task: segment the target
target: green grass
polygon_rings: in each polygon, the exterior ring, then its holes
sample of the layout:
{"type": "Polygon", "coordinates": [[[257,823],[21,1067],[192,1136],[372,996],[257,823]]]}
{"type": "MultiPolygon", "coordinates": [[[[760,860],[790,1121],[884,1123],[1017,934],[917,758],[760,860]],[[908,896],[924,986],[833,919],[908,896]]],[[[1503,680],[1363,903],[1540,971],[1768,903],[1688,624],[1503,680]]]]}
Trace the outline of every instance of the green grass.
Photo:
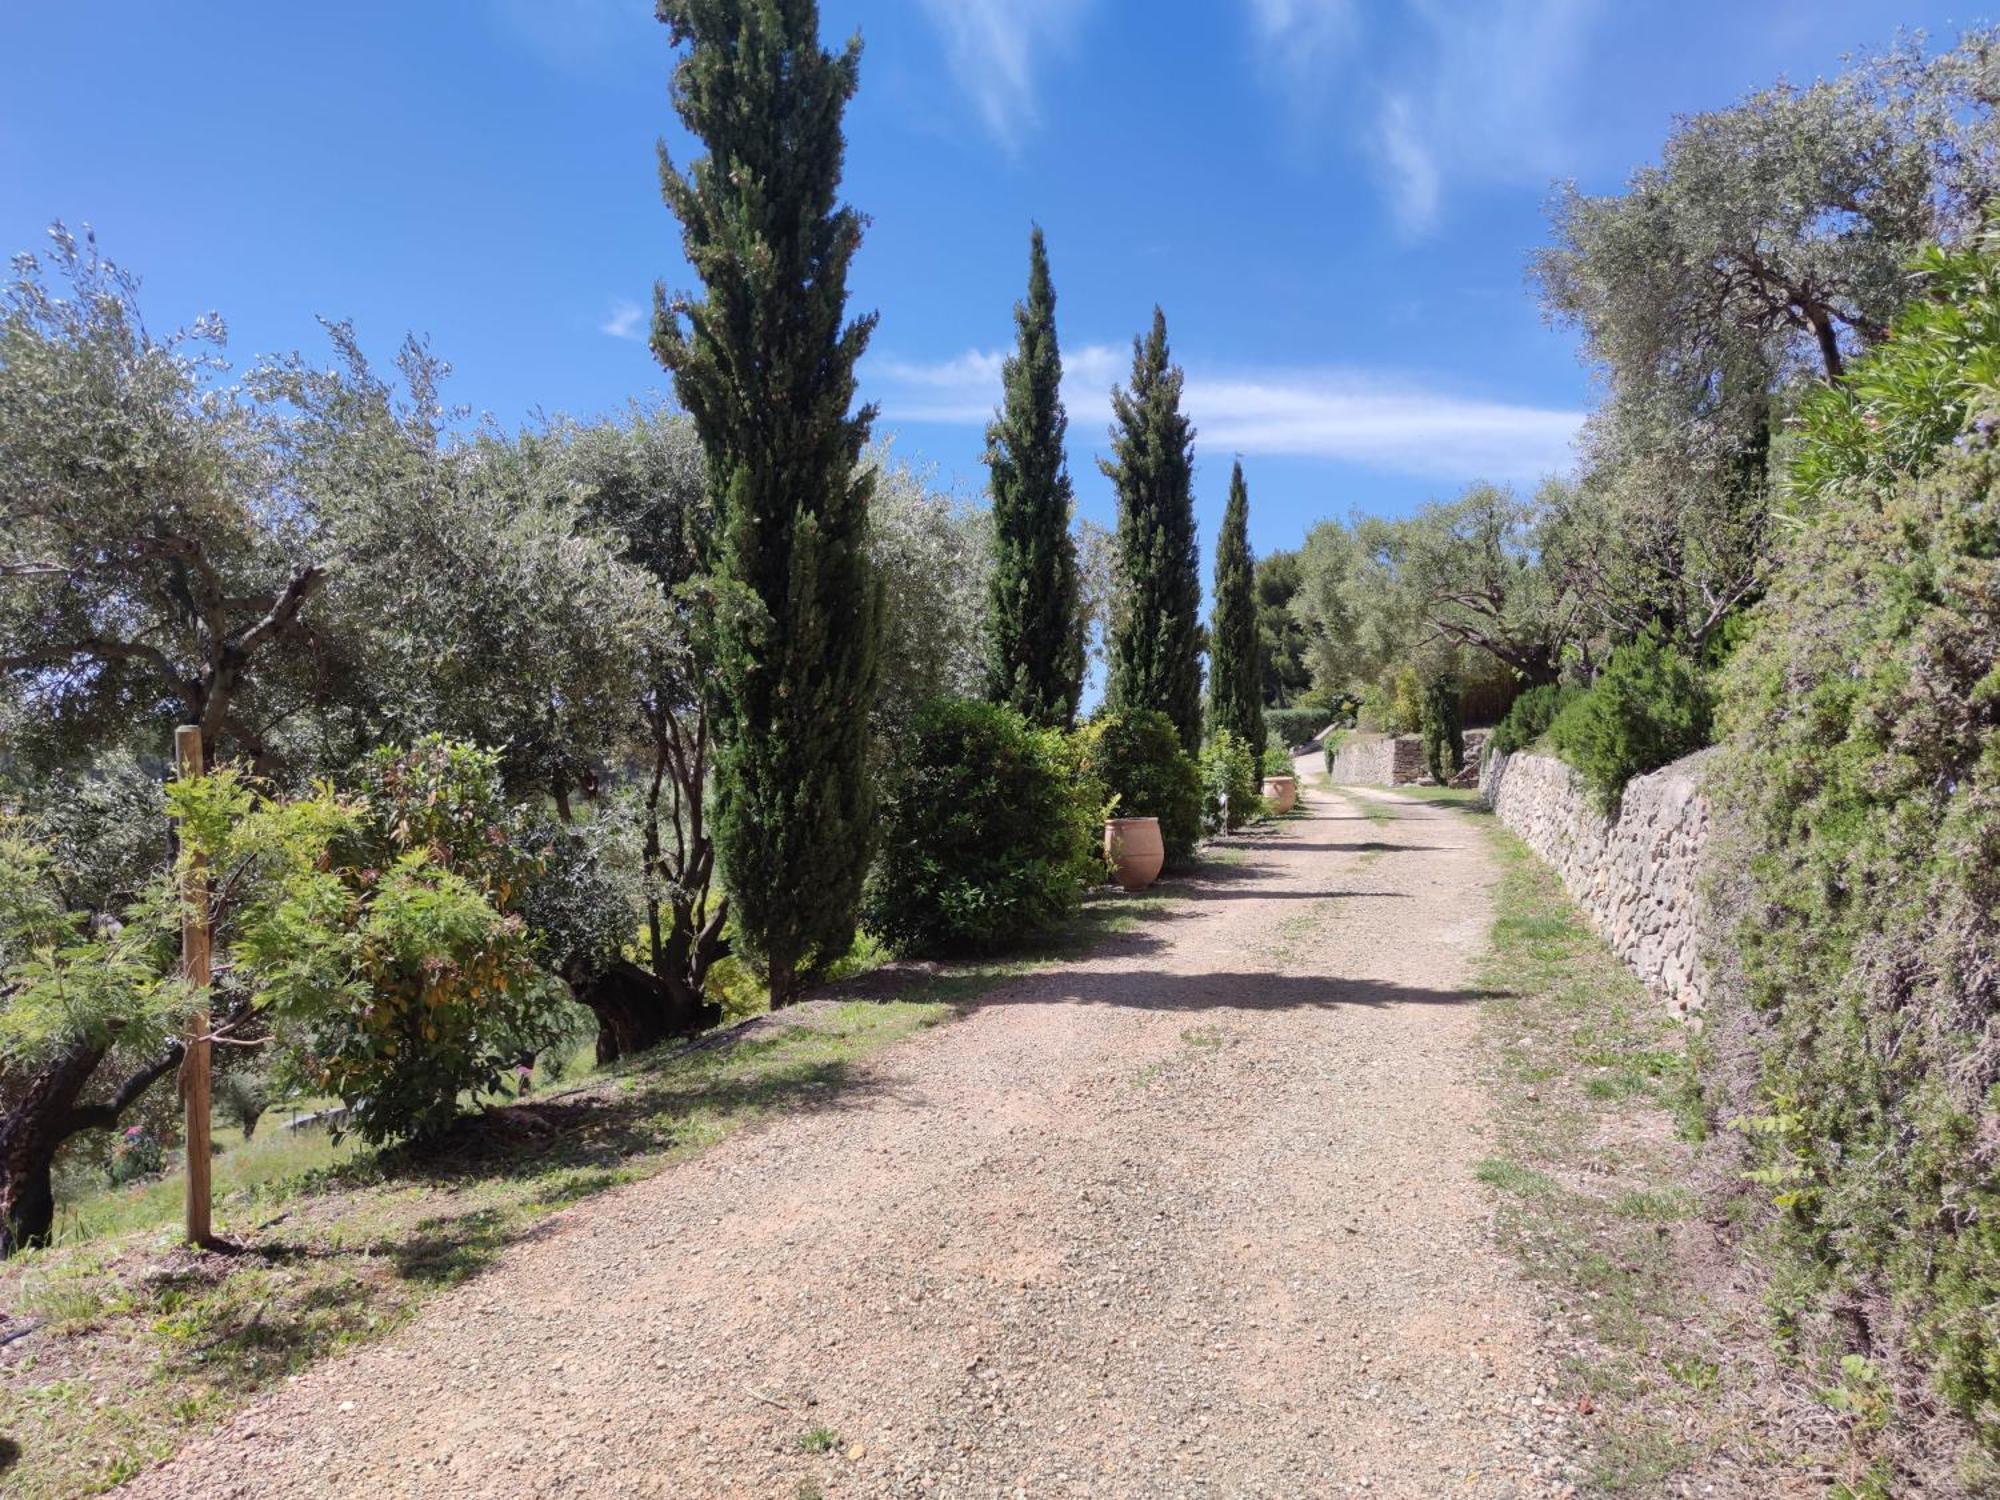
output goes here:
{"type": "Polygon", "coordinates": [[[1590,1413],[1585,1426],[1591,1447],[1585,1493],[1654,1496],[1724,1472],[1752,1475],[1775,1494],[1783,1477],[1838,1471],[1840,1456],[1780,1451],[1766,1434],[1791,1424],[1771,1416],[1793,1400],[1775,1381],[1756,1314],[1729,1290],[1697,1252],[1710,1238],[1689,1183],[1694,1151],[1684,1127],[1691,1075],[1685,1031],[1589,929],[1552,874],[1466,792],[1430,789],[1421,800],[1456,805],[1486,828],[1500,871],[1483,986],[1493,995],[1481,1012],[1483,1069],[1496,1102],[1491,1154],[1473,1173],[1496,1192],[1496,1234],[1567,1326],[1570,1357],[1560,1397],[1590,1413]]]}
{"type": "Polygon", "coordinates": [[[1543,1197],[1556,1191],[1554,1182],[1541,1172],[1505,1158],[1489,1157],[1478,1163],[1474,1170],[1475,1177],[1483,1183],[1519,1197],[1543,1197]]]}

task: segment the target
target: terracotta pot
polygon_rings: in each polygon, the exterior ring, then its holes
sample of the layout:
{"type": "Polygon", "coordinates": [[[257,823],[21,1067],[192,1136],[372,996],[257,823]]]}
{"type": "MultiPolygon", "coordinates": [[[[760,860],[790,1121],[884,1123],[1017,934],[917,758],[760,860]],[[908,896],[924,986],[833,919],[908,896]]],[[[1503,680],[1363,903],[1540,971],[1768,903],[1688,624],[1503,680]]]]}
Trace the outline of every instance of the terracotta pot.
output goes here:
{"type": "Polygon", "coordinates": [[[1271,805],[1273,812],[1280,814],[1290,811],[1296,803],[1297,789],[1297,779],[1293,776],[1266,777],[1262,783],[1262,794],[1271,805]]]}
{"type": "Polygon", "coordinates": [[[1158,819],[1153,817],[1111,818],[1105,822],[1104,851],[1113,868],[1113,879],[1127,891],[1143,890],[1154,882],[1164,866],[1164,848],[1158,819]]]}

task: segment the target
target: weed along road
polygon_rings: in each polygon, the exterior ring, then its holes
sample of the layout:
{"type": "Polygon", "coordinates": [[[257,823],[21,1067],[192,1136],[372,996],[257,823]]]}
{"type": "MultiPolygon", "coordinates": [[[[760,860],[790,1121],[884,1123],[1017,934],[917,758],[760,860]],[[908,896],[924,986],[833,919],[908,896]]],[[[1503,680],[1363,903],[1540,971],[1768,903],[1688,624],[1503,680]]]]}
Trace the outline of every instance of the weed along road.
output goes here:
{"type": "Polygon", "coordinates": [[[706,1496],[1525,1496],[1563,1493],[1568,1436],[1549,1402],[1530,1297],[1485,1234],[1489,1208],[1473,1178],[1485,1106],[1472,1075],[1479,995],[1471,978],[1490,920],[1491,856],[1478,828],[1446,808],[1316,792],[1301,817],[1222,843],[1217,859],[1085,956],[1036,968],[989,988],[957,1019],[876,1056],[848,1083],[650,1178],[571,1207],[385,1341],[311,1370],[122,1493],[141,1497],[706,1496]]]}

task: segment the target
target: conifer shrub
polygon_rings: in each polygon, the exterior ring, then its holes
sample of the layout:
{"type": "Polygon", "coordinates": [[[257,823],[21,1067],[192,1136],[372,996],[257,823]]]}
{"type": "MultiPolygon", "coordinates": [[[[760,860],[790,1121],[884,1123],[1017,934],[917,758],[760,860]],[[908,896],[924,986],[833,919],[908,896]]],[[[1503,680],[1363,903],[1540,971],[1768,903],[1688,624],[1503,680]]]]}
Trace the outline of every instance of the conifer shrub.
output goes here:
{"type": "Polygon", "coordinates": [[[1426,765],[1432,780],[1441,786],[1448,786],[1464,767],[1464,738],[1460,712],[1459,685],[1454,677],[1438,676],[1424,684],[1421,714],[1421,731],[1423,735],[1426,765]]]}
{"type": "Polygon", "coordinates": [[[1059,924],[1076,910],[1084,887],[1102,870],[1098,850],[1105,797],[1078,764],[1075,748],[1060,731],[1034,729],[1012,708],[976,701],[945,698],[920,708],[888,771],[882,849],[868,885],[865,915],[869,929],[893,950],[908,955],[988,951],[1027,939],[1059,924]]]}
{"type": "Polygon", "coordinates": [[[1101,783],[1112,800],[1112,817],[1150,816],[1159,819],[1168,867],[1185,867],[1193,861],[1201,830],[1202,784],[1195,761],[1182,751],[1175,723],[1159,710],[1104,711],[1077,733],[1083,769],[1101,783]]]}
{"type": "Polygon", "coordinates": [[[1261,785],[1257,760],[1244,740],[1226,730],[1213,734],[1205,744],[1199,760],[1203,797],[1203,827],[1210,832],[1234,829],[1256,818],[1262,810],[1261,785]]]}
{"type": "Polygon", "coordinates": [[[1515,699],[1487,742],[1492,753],[1509,754],[1529,748],[1542,738],[1560,712],[1584,691],[1574,685],[1542,684],[1525,690],[1515,699]]]}
{"type": "Polygon", "coordinates": [[[1547,733],[1555,752],[1580,773],[1588,791],[1601,810],[1610,813],[1628,781],[1710,744],[1713,716],[1711,690],[1697,667],[1685,655],[1650,632],[1617,647],[1593,686],[1570,701],[1554,718],[1547,733]]]}

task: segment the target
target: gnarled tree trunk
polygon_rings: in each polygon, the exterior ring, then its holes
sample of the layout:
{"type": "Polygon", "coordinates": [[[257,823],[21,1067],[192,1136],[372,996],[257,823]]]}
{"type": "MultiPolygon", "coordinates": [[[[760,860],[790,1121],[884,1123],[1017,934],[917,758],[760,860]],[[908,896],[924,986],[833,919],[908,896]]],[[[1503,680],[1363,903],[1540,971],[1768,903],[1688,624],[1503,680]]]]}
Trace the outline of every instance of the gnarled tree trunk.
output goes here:
{"type": "Polygon", "coordinates": [[[603,1064],[647,1050],[669,1040],[695,1035],[717,1024],[722,1016],[720,1006],[669,982],[630,961],[621,960],[604,970],[589,974],[573,973],[566,976],[574,998],[593,1012],[598,1019],[597,1061],[603,1064]]]}
{"type": "Polygon", "coordinates": [[[110,1127],[154,1082],[178,1065],[184,1047],[178,1040],[168,1043],[161,1056],[127,1078],[108,1102],[79,1105],[78,1100],[109,1048],[76,1043],[57,1054],[27,1078],[0,1119],[0,1258],[23,1248],[46,1244],[52,1233],[55,1209],[52,1180],[53,1163],[60,1146],[85,1129],[110,1127]]]}

